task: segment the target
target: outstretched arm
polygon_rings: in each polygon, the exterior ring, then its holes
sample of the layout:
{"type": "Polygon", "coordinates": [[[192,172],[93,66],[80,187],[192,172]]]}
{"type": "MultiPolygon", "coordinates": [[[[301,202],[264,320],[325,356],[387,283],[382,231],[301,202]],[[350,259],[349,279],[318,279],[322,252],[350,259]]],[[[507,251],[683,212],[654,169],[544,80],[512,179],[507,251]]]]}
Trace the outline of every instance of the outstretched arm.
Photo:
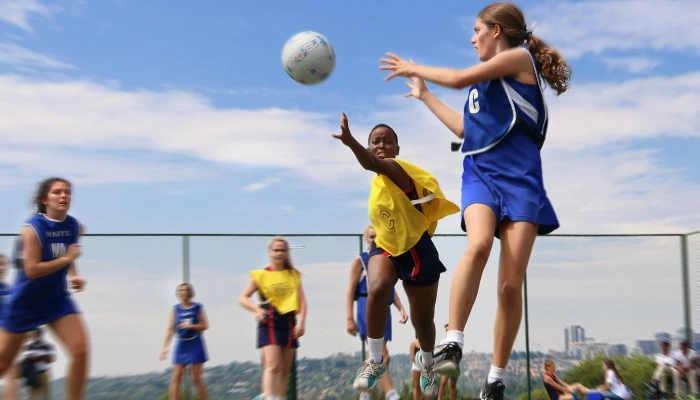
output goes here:
{"type": "Polygon", "coordinates": [[[386,81],[398,76],[412,77],[414,76],[445,87],[460,90],[477,83],[508,76],[514,76],[528,69],[532,70],[531,54],[519,48],[513,48],[499,53],[487,61],[462,70],[449,68],[431,67],[416,64],[406,61],[391,53],[387,53],[388,57],[380,60],[384,65],[380,66],[381,70],[394,71],[384,79],[386,81]]]}
{"type": "Polygon", "coordinates": [[[399,164],[392,159],[380,159],[359,143],[352,135],[349,128],[348,120],[344,112],[342,113],[341,120],[341,135],[333,135],[333,137],[340,140],[353,151],[358,161],[363,168],[374,172],[378,174],[386,176],[394,182],[400,189],[405,191],[410,189],[412,184],[410,177],[399,164]]]}
{"type": "Polygon", "coordinates": [[[428,90],[423,79],[414,76],[410,78],[411,82],[407,82],[406,86],[412,90],[404,96],[406,97],[414,97],[419,100],[421,100],[438,119],[459,138],[464,138],[464,114],[453,110],[447,106],[428,90]]]}

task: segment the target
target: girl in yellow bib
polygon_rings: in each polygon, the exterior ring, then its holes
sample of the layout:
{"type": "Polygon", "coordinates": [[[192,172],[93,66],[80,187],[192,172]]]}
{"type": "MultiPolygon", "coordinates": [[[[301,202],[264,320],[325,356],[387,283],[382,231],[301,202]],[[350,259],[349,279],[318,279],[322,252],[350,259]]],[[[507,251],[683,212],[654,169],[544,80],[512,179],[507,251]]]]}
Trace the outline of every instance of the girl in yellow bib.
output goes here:
{"type": "Polygon", "coordinates": [[[399,154],[398,137],[392,128],[381,123],[371,130],[368,141],[370,146],[366,149],[351,134],[346,116],[343,112],[341,119],[341,133],[333,136],[341,141],[352,150],[362,167],[377,174],[374,178],[368,203],[370,220],[376,231],[376,237],[371,246],[369,254],[367,307],[366,312],[369,358],[360,369],[353,385],[356,389],[365,390],[372,389],[376,381],[387,372],[382,355],[383,337],[387,314],[387,304],[393,288],[398,280],[402,280],[410,305],[411,319],[422,350],[415,359],[421,368],[421,388],[426,396],[433,397],[437,394],[436,379],[432,370],[435,339],[434,312],[440,274],[446,271],[431,238],[437,226],[437,221],[445,216],[459,212],[459,207],[445,198],[436,180],[432,175],[416,166],[394,158],[399,154]]]}
{"type": "Polygon", "coordinates": [[[289,254],[289,245],[285,239],[278,237],[271,240],[268,246],[270,265],[265,268],[252,271],[250,281],[239,298],[239,305],[254,313],[257,324],[257,348],[263,348],[264,370],[262,385],[263,393],[260,399],[271,400],[281,400],[286,398],[290,370],[294,352],[298,345],[298,338],[304,334],[307,309],[306,299],[301,283],[301,273],[293,267],[289,254]],[[257,291],[259,295],[260,305],[254,304],[249,298],[257,291]]]}

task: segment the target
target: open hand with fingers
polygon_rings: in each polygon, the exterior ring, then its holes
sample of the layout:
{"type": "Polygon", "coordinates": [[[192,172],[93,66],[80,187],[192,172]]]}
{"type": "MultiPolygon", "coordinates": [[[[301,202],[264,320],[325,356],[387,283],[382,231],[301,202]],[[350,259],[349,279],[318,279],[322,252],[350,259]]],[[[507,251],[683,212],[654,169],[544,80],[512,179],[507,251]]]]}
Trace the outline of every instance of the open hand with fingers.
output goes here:
{"type": "Polygon", "coordinates": [[[353,138],[349,128],[349,123],[346,114],[343,112],[341,116],[341,123],[340,125],[341,129],[341,133],[338,135],[331,135],[335,138],[341,140],[342,143],[348,146],[353,138]]]}
{"type": "Polygon", "coordinates": [[[384,58],[380,59],[381,64],[382,63],[386,65],[380,65],[379,69],[382,70],[392,71],[392,73],[385,78],[384,81],[388,81],[392,79],[397,76],[412,77],[415,73],[415,68],[416,64],[412,60],[408,61],[402,59],[398,56],[391,53],[387,53],[388,58],[384,58]]]}
{"type": "Polygon", "coordinates": [[[406,85],[411,91],[405,94],[404,97],[414,97],[419,100],[422,100],[424,95],[429,92],[428,91],[424,80],[415,76],[410,78],[411,82],[407,82],[406,85]]]}

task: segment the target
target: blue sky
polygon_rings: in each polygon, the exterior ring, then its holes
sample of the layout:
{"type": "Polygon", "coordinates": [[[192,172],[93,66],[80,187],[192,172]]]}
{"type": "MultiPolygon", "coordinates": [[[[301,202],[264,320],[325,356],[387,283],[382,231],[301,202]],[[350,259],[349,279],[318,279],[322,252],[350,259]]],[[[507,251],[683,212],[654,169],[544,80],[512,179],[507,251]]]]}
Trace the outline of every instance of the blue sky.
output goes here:
{"type": "MultiPolygon", "coordinates": [[[[402,157],[433,171],[448,197],[458,203],[462,160],[448,149],[453,136],[415,99],[403,99],[403,80],[384,83],[378,60],[387,50],[429,65],[468,67],[478,61],[469,42],[476,13],[489,2],[443,2],[431,8],[416,2],[354,2],[354,7],[298,1],[260,6],[259,2],[132,0],[78,1],[0,0],[0,206],[5,212],[0,232],[14,232],[29,212],[27,205],[36,181],[49,175],[63,175],[76,183],[72,211],[92,233],[359,233],[367,222],[366,202],[371,174],[361,169],[348,149],[329,136],[336,131],[341,110],[347,112],[355,136],[363,139],[371,126],[381,121],[395,127],[401,138],[402,157]],[[323,33],[335,48],[338,60],[334,74],[321,85],[306,87],[293,82],[282,69],[279,52],[289,36],[305,29],[323,33]]],[[[700,228],[700,177],[696,162],[700,147],[700,25],[700,3],[693,1],[556,1],[520,1],[534,33],[561,50],[574,69],[573,87],[559,98],[548,92],[551,124],[543,153],[545,184],[562,225],[558,233],[625,233],[684,232],[700,228]]],[[[97,342],[95,374],[125,373],[162,368],[155,360],[174,286],[179,279],[179,240],[175,239],[88,239],[81,267],[91,284],[81,298],[97,342]],[[113,335],[105,323],[134,317],[149,334],[113,335]],[[154,356],[115,362],[129,347],[154,356]]],[[[639,270],[640,290],[658,291],[657,268],[670,268],[667,290],[679,291],[677,241],[663,239],[611,245],[604,241],[571,246],[580,261],[550,266],[557,281],[541,281],[545,288],[571,284],[567,268],[580,268],[572,275],[604,299],[613,290],[598,282],[599,269],[613,264],[622,278],[639,270]],[[622,263],[616,260],[621,251],[637,254],[622,263]],[[600,253],[606,261],[585,258],[600,253]]],[[[250,318],[234,302],[249,270],[265,262],[264,240],[200,239],[192,273],[203,300],[222,316],[212,324],[233,329],[239,318],[250,318]]],[[[299,239],[308,249],[296,252],[316,290],[317,321],[344,316],[326,306],[341,307],[348,263],[357,250],[355,239],[299,239]],[[334,286],[319,279],[336,279],[334,286]]],[[[487,327],[474,342],[478,351],[489,351],[494,263],[474,311],[487,327]]],[[[560,332],[568,324],[598,324],[600,319],[591,311],[569,316],[561,306],[543,332],[560,332]]],[[[680,311],[668,314],[662,328],[641,320],[616,337],[649,336],[658,329],[674,330],[682,319],[680,311]]],[[[216,363],[255,358],[252,328],[237,339],[246,351],[217,352],[216,363]]],[[[355,343],[340,328],[316,335],[329,345],[308,355],[335,352],[333,344],[343,340],[340,350],[353,350],[355,343]]],[[[462,108],[465,93],[430,87],[454,109],[462,108]]],[[[441,222],[438,233],[461,233],[457,215],[441,222]]],[[[232,346],[225,328],[208,334],[215,345],[232,346]]],[[[456,262],[465,240],[453,239],[445,257],[456,262]]],[[[562,245],[542,240],[542,261],[562,245]]],[[[537,342],[558,350],[564,343],[557,337],[537,342]]],[[[573,292],[560,291],[544,299],[572,300],[573,292]]],[[[681,301],[670,295],[670,305],[681,301]]],[[[440,306],[446,313],[446,296],[440,306]]]]}

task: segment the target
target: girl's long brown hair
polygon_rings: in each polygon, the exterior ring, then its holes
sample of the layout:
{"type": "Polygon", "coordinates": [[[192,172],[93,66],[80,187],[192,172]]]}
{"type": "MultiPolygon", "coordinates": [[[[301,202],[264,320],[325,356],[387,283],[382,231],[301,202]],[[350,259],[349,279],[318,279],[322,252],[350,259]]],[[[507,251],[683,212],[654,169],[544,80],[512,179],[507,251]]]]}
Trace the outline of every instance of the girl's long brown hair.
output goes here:
{"type": "Polygon", "coordinates": [[[497,2],[483,8],[478,16],[487,26],[492,27],[498,25],[507,38],[510,46],[515,47],[524,43],[535,59],[541,78],[559,95],[570,87],[571,81],[572,69],[563,58],[559,52],[541,39],[534,35],[527,29],[524,15],[520,9],[512,3],[502,2],[497,2]]]}

